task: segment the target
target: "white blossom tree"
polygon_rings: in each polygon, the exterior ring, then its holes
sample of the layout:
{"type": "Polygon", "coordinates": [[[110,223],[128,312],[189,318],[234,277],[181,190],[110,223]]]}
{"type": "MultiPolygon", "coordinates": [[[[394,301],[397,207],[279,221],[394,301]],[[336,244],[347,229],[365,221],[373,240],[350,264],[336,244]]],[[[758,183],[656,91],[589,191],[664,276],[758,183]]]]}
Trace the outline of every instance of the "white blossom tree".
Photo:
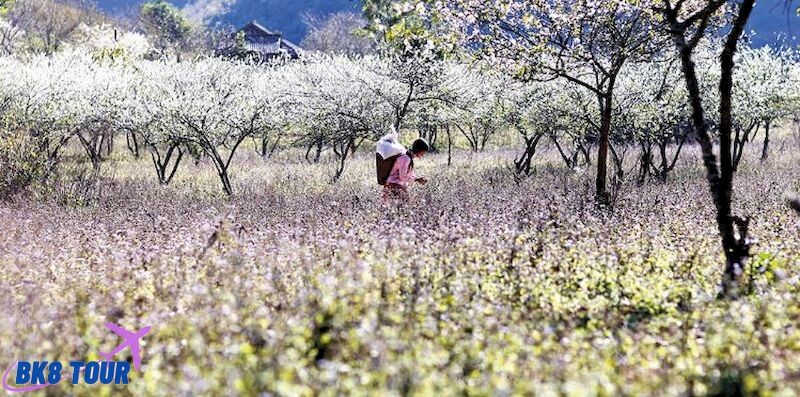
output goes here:
{"type": "Polygon", "coordinates": [[[339,56],[320,56],[308,60],[304,65],[293,65],[285,70],[284,83],[293,87],[290,101],[294,102],[293,111],[297,113],[300,133],[300,141],[310,147],[316,145],[320,148],[326,147],[332,150],[337,160],[333,180],[338,180],[344,171],[346,163],[351,156],[366,139],[376,139],[382,134],[389,131],[396,119],[396,108],[379,93],[390,91],[394,82],[389,79],[374,72],[379,66],[380,60],[370,57],[355,59],[339,56]]]}
{"type": "Polygon", "coordinates": [[[244,106],[248,91],[253,89],[250,73],[253,67],[238,63],[215,59],[205,59],[191,62],[167,62],[161,86],[163,98],[162,108],[164,113],[175,129],[179,139],[197,145],[211,160],[221,181],[223,192],[229,195],[233,193],[229,172],[232,161],[241,143],[250,135],[250,131],[237,128],[239,121],[250,116],[246,113],[254,109],[244,106]]]}
{"type": "Polygon", "coordinates": [[[71,73],[79,62],[74,56],[68,54],[56,57],[36,56],[24,62],[7,58],[3,64],[3,77],[0,81],[0,91],[8,93],[11,100],[6,105],[3,117],[4,127],[10,130],[23,132],[36,142],[40,152],[47,158],[48,170],[51,172],[55,170],[61,157],[62,151],[79,127],[74,118],[74,106],[70,102],[72,88],[69,83],[74,77],[71,73]]]}
{"type": "Polygon", "coordinates": [[[641,150],[639,165],[639,182],[643,183],[650,176],[665,183],[669,174],[674,168],[681,152],[689,137],[690,132],[688,103],[680,71],[673,66],[678,61],[674,58],[666,58],[654,63],[630,65],[623,70],[619,91],[615,98],[616,106],[621,114],[629,121],[633,130],[632,139],[637,141],[641,150]],[[675,147],[670,154],[670,145],[675,147]]]}
{"type": "MultiPolygon", "coordinates": [[[[417,0],[417,7],[411,7],[405,12],[420,14],[454,35],[463,48],[524,80],[563,79],[594,93],[599,111],[599,124],[596,190],[600,202],[607,200],[607,158],[612,125],[614,89],[619,72],[627,62],[647,62],[662,50],[665,38],[654,33],[659,20],[653,17],[647,3],[619,0],[601,2],[585,1],[517,1],[488,3],[480,0],[433,1],[417,0]]],[[[403,8],[398,8],[398,12],[404,12],[403,8]]]]}
{"type": "Polygon", "coordinates": [[[798,101],[797,82],[793,81],[795,77],[790,70],[797,66],[793,59],[793,53],[787,50],[776,50],[766,47],[755,49],[746,47],[737,52],[736,61],[737,67],[734,72],[733,107],[733,126],[734,134],[732,152],[733,170],[737,170],[742,158],[745,147],[755,136],[763,126],[764,134],[761,159],[765,161],[768,157],[771,128],[776,121],[791,114],[798,101]]]}

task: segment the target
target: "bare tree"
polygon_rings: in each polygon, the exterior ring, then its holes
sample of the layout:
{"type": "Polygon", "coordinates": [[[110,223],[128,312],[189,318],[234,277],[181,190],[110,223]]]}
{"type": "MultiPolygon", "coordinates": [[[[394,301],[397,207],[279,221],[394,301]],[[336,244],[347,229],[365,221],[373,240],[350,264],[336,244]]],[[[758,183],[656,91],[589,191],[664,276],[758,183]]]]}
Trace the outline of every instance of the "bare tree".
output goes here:
{"type": "Polygon", "coordinates": [[[105,18],[91,6],[79,1],[27,0],[20,0],[14,2],[10,8],[4,26],[0,26],[0,51],[7,53],[13,52],[16,45],[20,46],[29,51],[51,54],[59,49],[63,43],[69,41],[77,31],[81,24],[95,24],[105,18]]]}

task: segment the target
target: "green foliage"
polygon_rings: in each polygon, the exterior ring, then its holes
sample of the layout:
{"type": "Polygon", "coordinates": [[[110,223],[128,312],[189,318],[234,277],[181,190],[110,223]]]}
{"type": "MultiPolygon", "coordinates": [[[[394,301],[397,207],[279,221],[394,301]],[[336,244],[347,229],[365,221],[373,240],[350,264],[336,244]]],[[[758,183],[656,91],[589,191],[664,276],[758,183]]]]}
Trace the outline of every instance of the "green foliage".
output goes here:
{"type": "Polygon", "coordinates": [[[778,257],[771,253],[767,252],[760,252],[752,257],[749,262],[748,266],[745,270],[748,281],[744,292],[748,294],[754,294],[767,289],[771,285],[785,277],[786,273],[785,269],[787,261],[778,257]]]}
{"type": "Polygon", "coordinates": [[[143,4],[140,13],[141,20],[148,34],[156,38],[160,47],[165,48],[170,45],[174,46],[178,46],[184,43],[188,38],[192,28],[189,22],[179,9],[169,2],[162,0],[154,0],[143,4]]]}
{"type": "Polygon", "coordinates": [[[363,10],[366,19],[370,22],[368,30],[381,44],[383,50],[406,57],[418,57],[422,56],[433,59],[441,59],[455,50],[455,45],[450,35],[446,35],[437,29],[438,18],[434,15],[420,13],[423,8],[421,4],[428,0],[417,2],[400,2],[396,0],[365,0],[363,10]]]}
{"type": "Polygon", "coordinates": [[[125,55],[125,49],[118,47],[107,47],[97,50],[93,55],[92,53],[92,58],[98,63],[102,63],[106,61],[110,63],[120,59],[124,59],[125,55]]]}
{"type": "Polygon", "coordinates": [[[238,53],[244,53],[248,50],[246,50],[246,46],[245,33],[242,31],[240,31],[235,34],[234,43],[234,50],[238,53]]]}
{"type": "Polygon", "coordinates": [[[13,6],[13,0],[0,0],[0,16],[5,16],[10,11],[13,6]]]}

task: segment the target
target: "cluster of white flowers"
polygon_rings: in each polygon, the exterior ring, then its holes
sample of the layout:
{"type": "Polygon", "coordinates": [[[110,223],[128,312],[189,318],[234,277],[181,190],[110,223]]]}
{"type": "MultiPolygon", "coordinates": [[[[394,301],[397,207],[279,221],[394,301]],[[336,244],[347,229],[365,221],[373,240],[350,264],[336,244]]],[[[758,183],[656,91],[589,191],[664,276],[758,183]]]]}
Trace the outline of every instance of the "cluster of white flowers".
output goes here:
{"type": "MultiPolygon", "coordinates": [[[[255,65],[214,58],[178,62],[145,60],[146,41],[128,32],[112,43],[91,37],[110,37],[106,28],[87,29],[87,44],[53,55],[26,59],[0,58],[0,108],[5,125],[12,130],[25,130],[42,139],[52,160],[56,162],[61,147],[71,139],[78,139],[97,168],[104,158],[103,145],[115,134],[132,135],[153,153],[160,182],[167,183],[184,153],[205,154],[214,163],[226,193],[232,190],[227,171],[240,144],[251,137],[264,143],[264,155],[268,141],[302,145],[319,153],[330,150],[338,161],[334,178],[339,178],[349,157],[364,141],[375,140],[389,131],[433,126],[434,131],[446,125],[461,133],[473,150],[481,150],[499,131],[517,131],[527,145],[523,157],[532,156],[542,136],[554,141],[567,165],[574,168],[597,133],[598,108],[593,93],[562,80],[522,83],[506,75],[454,62],[404,60],[374,57],[356,58],[316,55],[299,62],[268,65],[255,65]],[[112,48],[123,48],[124,57],[97,57],[112,48]]],[[[640,143],[643,149],[680,142],[686,135],[689,111],[679,68],[667,58],[648,63],[633,63],[622,69],[614,96],[615,116],[611,143],[630,145],[640,143]]],[[[745,48],[740,51],[735,103],[737,123],[745,130],[797,112],[800,71],[793,52],[745,48]]],[[[714,101],[715,70],[707,66],[703,80],[709,101],[714,101]]]]}
{"type": "MultiPolygon", "coordinates": [[[[163,172],[170,160],[178,161],[184,152],[203,153],[211,159],[219,172],[225,192],[231,193],[227,172],[238,146],[250,137],[268,139],[284,138],[288,142],[319,147],[319,151],[331,149],[340,161],[337,177],[341,172],[348,157],[365,139],[373,139],[391,130],[410,126],[416,112],[431,103],[443,99],[446,86],[424,82],[430,80],[442,81],[441,77],[425,76],[405,64],[377,58],[354,59],[338,56],[310,56],[302,62],[267,65],[256,65],[215,58],[206,58],[182,62],[150,61],[138,56],[145,47],[137,47],[135,38],[106,43],[90,40],[91,46],[70,49],[52,56],[38,56],[27,59],[0,58],[0,92],[3,96],[2,116],[9,130],[25,130],[52,143],[51,151],[55,162],[63,145],[73,138],[79,140],[96,167],[103,161],[103,144],[114,134],[132,134],[154,154],[161,183],[167,183],[169,174],[163,172]],[[97,57],[121,42],[129,42],[123,56],[97,57]],[[166,152],[178,154],[171,157],[166,152]]],[[[450,71],[441,67],[439,75],[450,71]]]]}
{"type": "Polygon", "coordinates": [[[80,51],[81,50],[87,51],[96,58],[101,58],[122,57],[136,60],[141,59],[148,53],[152,51],[152,47],[146,36],[140,33],[120,30],[108,24],[92,25],[81,24],[78,28],[75,39],[69,45],[70,48],[80,51]]]}

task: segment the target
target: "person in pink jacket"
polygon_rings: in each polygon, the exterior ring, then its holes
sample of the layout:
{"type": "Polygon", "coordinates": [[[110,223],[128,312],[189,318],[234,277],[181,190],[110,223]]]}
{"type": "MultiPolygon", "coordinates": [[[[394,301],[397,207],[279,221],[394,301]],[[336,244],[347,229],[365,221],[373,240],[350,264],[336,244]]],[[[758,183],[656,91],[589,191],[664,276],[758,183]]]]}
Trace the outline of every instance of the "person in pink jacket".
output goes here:
{"type": "Polygon", "coordinates": [[[425,185],[428,179],[416,177],[413,171],[414,165],[414,158],[422,158],[430,149],[428,143],[423,139],[417,139],[412,145],[409,151],[397,158],[387,180],[387,182],[384,186],[384,198],[391,198],[408,199],[408,186],[415,182],[425,185]]]}

